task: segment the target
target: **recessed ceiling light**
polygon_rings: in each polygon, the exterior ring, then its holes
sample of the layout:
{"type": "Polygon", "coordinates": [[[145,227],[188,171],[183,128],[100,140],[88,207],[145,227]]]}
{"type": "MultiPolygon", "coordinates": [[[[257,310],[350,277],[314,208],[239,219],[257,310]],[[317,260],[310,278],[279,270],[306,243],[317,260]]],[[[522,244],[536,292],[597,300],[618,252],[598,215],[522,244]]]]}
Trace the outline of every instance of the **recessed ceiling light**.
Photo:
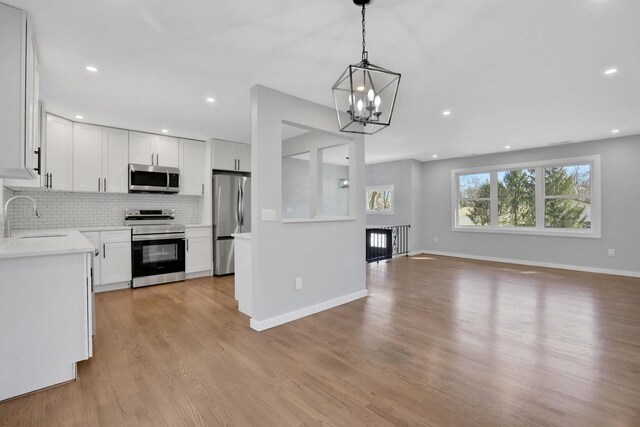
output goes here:
{"type": "Polygon", "coordinates": [[[206,101],[210,103],[214,103],[215,101],[215,99],[211,97],[207,97],[206,100],[206,101]]]}
{"type": "Polygon", "coordinates": [[[162,129],[161,132],[163,133],[167,133],[170,132],[166,129],[162,129]]]}
{"type": "Polygon", "coordinates": [[[618,72],[618,69],[616,68],[610,68],[612,69],[608,69],[603,73],[606,75],[612,75],[618,72]]]}
{"type": "Polygon", "coordinates": [[[615,134],[620,132],[620,131],[619,129],[615,129],[610,132],[613,134],[615,134]]]}
{"type": "Polygon", "coordinates": [[[363,86],[358,86],[356,89],[359,91],[364,91],[365,89],[365,87],[363,86]]]}
{"type": "Polygon", "coordinates": [[[98,72],[98,68],[97,68],[94,66],[86,66],[85,69],[91,72],[98,72]]]}
{"type": "Polygon", "coordinates": [[[512,146],[509,145],[505,146],[505,149],[510,149],[511,147],[512,146]]]}
{"type": "Polygon", "coordinates": [[[75,115],[76,120],[77,119],[81,119],[80,120],[84,119],[84,116],[80,115],[75,115]]]}
{"type": "Polygon", "coordinates": [[[442,112],[442,115],[445,116],[449,116],[451,113],[451,111],[447,110],[446,110],[442,112]]]}
{"type": "Polygon", "coordinates": [[[433,158],[437,158],[439,156],[437,154],[433,154],[432,156],[433,158]]]}

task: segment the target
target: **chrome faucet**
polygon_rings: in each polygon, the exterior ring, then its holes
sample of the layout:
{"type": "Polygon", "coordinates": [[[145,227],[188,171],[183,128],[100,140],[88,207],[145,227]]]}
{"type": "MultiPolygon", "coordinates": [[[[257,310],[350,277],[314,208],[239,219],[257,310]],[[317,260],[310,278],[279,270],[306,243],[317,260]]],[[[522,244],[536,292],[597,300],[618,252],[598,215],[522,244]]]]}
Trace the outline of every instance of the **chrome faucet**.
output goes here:
{"type": "Polygon", "coordinates": [[[25,199],[29,200],[33,203],[34,213],[37,218],[41,217],[38,209],[37,202],[32,198],[27,196],[23,196],[19,195],[21,196],[16,196],[11,198],[5,203],[4,210],[4,237],[11,237],[10,220],[9,222],[8,210],[10,205],[14,200],[19,199],[25,199]]]}

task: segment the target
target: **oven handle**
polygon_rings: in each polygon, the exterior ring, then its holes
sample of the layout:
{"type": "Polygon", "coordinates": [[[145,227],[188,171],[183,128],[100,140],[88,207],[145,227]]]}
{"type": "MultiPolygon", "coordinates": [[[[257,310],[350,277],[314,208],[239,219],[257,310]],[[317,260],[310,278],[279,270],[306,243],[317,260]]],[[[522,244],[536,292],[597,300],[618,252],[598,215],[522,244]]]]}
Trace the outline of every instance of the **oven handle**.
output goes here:
{"type": "Polygon", "coordinates": [[[136,235],[132,236],[132,241],[140,241],[157,240],[159,241],[166,240],[185,239],[185,233],[161,233],[163,234],[158,234],[136,235]]]}

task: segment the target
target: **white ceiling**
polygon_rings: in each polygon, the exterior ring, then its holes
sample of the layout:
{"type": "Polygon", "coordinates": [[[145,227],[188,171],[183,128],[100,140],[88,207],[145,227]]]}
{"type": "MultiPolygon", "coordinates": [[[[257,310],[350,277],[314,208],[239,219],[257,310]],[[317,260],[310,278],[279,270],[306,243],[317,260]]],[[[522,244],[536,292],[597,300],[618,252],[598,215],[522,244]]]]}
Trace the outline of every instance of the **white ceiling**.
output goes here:
{"type": "MultiPolygon", "coordinates": [[[[621,129],[617,136],[640,133],[640,0],[374,0],[367,13],[368,45],[370,61],[403,74],[393,125],[366,140],[367,163],[404,158],[431,160],[434,153],[442,158],[501,151],[509,144],[514,150],[564,141],[581,141],[609,137],[611,129],[621,129]],[[620,72],[605,78],[603,72],[615,66],[620,72]],[[448,118],[440,113],[445,109],[453,111],[448,118]]],[[[84,121],[153,132],[168,129],[170,134],[201,139],[212,137],[250,142],[249,88],[258,83],[328,106],[332,105],[331,85],[347,65],[360,60],[360,10],[349,0],[302,1],[298,0],[191,0],[187,1],[129,0],[2,0],[29,11],[34,22],[41,63],[42,96],[50,111],[69,117],[82,113],[84,121]],[[89,74],[84,67],[91,64],[101,71],[89,74]],[[213,105],[204,100],[208,95],[217,99],[213,105]]]]}

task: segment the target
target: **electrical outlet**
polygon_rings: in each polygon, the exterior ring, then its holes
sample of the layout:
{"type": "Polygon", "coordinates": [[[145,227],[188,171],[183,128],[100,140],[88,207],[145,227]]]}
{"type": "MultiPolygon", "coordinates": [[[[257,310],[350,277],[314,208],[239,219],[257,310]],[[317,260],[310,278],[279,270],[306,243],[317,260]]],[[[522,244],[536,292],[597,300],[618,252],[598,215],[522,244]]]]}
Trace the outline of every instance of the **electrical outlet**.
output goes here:
{"type": "Polygon", "coordinates": [[[293,212],[293,208],[291,207],[286,207],[286,211],[287,213],[291,213],[293,212]]]}
{"type": "Polygon", "coordinates": [[[301,290],[302,288],[302,277],[297,277],[295,280],[296,291],[297,290],[301,290]]]}
{"type": "Polygon", "coordinates": [[[615,249],[608,249],[608,256],[610,257],[614,257],[615,255],[615,249]]]}
{"type": "Polygon", "coordinates": [[[438,237],[434,237],[434,243],[438,243],[439,242],[439,238],[438,237]]]}

